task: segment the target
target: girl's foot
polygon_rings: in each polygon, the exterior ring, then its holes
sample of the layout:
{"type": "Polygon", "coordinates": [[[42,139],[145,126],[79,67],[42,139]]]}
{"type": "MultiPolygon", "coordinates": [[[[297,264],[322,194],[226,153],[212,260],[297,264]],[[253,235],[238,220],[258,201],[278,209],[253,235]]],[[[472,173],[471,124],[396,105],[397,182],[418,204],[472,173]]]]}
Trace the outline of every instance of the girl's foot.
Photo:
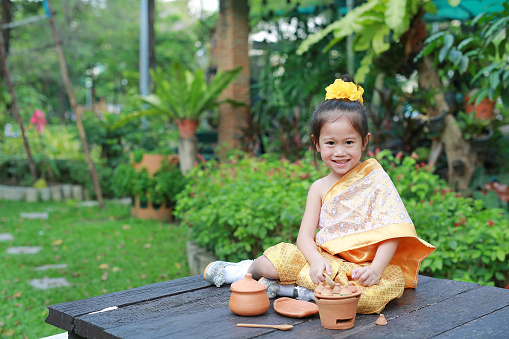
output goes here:
{"type": "Polygon", "coordinates": [[[280,284],[275,280],[263,277],[258,281],[261,283],[266,286],[267,286],[266,292],[269,298],[274,298],[277,296],[280,289],[280,284]]]}
{"type": "Polygon", "coordinates": [[[230,284],[243,278],[244,278],[253,260],[243,260],[243,261],[236,263],[227,262],[223,261],[216,261],[211,263],[205,268],[204,273],[204,278],[210,283],[215,285],[219,287],[225,283],[230,284]]]}
{"type": "Polygon", "coordinates": [[[295,284],[280,284],[275,280],[263,277],[258,281],[267,286],[266,292],[269,298],[282,297],[289,297],[298,299],[306,301],[315,300],[314,297],[313,291],[304,287],[293,285],[295,284]]]}

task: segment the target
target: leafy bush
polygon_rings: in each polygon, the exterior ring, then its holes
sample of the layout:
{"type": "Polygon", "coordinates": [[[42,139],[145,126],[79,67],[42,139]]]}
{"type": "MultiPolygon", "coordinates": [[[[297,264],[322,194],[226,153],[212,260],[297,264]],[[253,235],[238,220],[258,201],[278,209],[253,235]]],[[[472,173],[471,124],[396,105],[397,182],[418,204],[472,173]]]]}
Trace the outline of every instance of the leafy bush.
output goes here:
{"type": "Polygon", "coordinates": [[[129,196],[139,196],[140,202],[146,202],[151,201],[156,205],[165,202],[170,205],[174,205],[178,194],[185,186],[186,180],[177,166],[170,166],[165,162],[152,178],[150,178],[145,168],[139,171],[135,170],[131,164],[121,164],[115,170],[112,180],[112,189],[116,197],[129,196]]]}
{"type": "Polygon", "coordinates": [[[307,191],[312,182],[318,178],[318,174],[309,161],[299,161],[292,163],[285,159],[278,159],[267,155],[259,158],[249,156],[239,157],[232,157],[227,161],[220,163],[213,160],[208,162],[201,168],[195,168],[190,176],[190,182],[177,198],[176,215],[186,224],[190,226],[190,236],[196,243],[213,251],[222,259],[234,261],[259,256],[265,248],[283,241],[295,241],[304,210],[307,191]]]}
{"type": "MultiPolygon", "coordinates": [[[[258,159],[246,156],[242,158],[230,158],[228,162],[218,163],[212,160],[200,168],[195,168],[189,183],[177,198],[176,215],[190,227],[190,237],[200,245],[214,251],[221,259],[235,261],[259,256],[265,248],[281,242],[293,242],[296,238],[304,209],[307,191],[312,182],[320,176],[308,161],[292,163],[265,156],[258,159]]],[[[487,209],[482,201],[462,196],[452,191],[445,182],[432,172],[433,168],[417,161],[414,157],[393,156],[389,150],[374,154],[392,179],[404,202],[420,237],[438,248],[421,264],[422,274],[442,278],[455,279],[504,287],[508,283],[509,271],[506,260],[509,256],[509,219],[502,209],[487,209]]]]}
{"type": "Polygon", "coordinates": [[[390,152],[383,151],[375,155],[386,169],[393,181],[407,207],[408,212],[414,223],[419,236],[432,244],[437,248],[421,265],[421,272],[426,275],[442,278],[453,279],[503,287],[509,282],[509,268],[506,260],[509,256],[509,219],[506,211],[497,208],[487,209],[484,201],[462,196],[448,188],[447,184],[431,171],[432,167],[420,164],[412,157],[391,156],[390,152]]]}

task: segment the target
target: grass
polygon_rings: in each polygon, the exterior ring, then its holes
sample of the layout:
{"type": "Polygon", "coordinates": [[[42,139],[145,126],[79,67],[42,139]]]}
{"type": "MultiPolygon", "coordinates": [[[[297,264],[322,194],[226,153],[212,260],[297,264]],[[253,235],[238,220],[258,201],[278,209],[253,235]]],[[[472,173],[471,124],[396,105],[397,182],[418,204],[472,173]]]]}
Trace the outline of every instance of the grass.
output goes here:
{"type": "Polygon", "coordinates": [[[5,201],[0,201],[0,233],[11,233],[15,240],[0,242],[0,296],[1,300],[0,315],[0,338],[39,338],[63,332],[64,331],[44,322],[48,312],[46,306],[90,297],[190,275],[189,273],[185,248],[187,229],[174,224],[130,218],[128,206],[107,202],[104,210],[94,207],[79,207],[73,203],[32,203],[5,201]],[[64,277],[70,283],[69,287],[52,288],[45,290],[36,289],[29,284],[30,280],[45,277],[55,278],[64,277]],[[42,250],[37,254],[7,254],[7,249],[14,246],[41,246],[42,250]],[[21,212],[45,212],[49,212],[49,220],[32,220],[20,218],[21,212]],[[37,267],[49,264],[66,264],[67,268],[42,271],[33,270],[37,267]]]}

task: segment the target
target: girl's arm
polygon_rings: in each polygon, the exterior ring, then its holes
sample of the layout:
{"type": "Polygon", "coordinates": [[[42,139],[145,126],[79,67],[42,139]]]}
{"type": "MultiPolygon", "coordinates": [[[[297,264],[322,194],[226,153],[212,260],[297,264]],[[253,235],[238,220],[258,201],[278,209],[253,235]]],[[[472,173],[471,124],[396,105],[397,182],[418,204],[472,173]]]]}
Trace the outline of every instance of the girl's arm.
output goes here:
{"type": "Polygon", "coordinates": [[[374,258],[370,266],[356,268],[351,271],[351,275],[353,279],[356,279],[364,285],[366,286],[370,286],[378,283],[380,278],[384,271],[387,266],[392,259],[396,251],[397,247],[399,243],[399,238],[384,241],[379,245],[374,258]]]}
{"type": "Polygon", "coordinates": [[[310,188],[308,193],[304,215],[301,224],[297,240],[297,246],[311,266],[310,273],[310,277],[313,283],[317,284],[325,279],[323,272],[325,271],[331,276],[331,272],[330,263],[322,257],[322,255],[318,252],[315,240],[316,230],[318,226],[321,206],[321,197],[319,191],[319,183],[315,181],[310,188]]]}

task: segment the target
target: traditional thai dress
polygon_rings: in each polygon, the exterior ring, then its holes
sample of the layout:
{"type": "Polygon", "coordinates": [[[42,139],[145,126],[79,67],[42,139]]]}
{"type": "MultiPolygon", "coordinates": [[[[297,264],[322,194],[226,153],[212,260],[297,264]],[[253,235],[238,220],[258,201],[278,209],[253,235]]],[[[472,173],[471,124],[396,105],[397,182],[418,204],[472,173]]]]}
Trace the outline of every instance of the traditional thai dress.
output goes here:
{"type": "MultiPolygon", "coordinates": [[[[322,201],[318,230],[315,239],[318,250],[331,265],[333,280],[345,286],[350,280],[363,290],[357,309],[357,313],[380,313],[390,300],[401,297],[405,288],[416,288],[420,263],[434,251],[435,247],[418,237],[415,228],[397,191],[389,176],[375,159],[369,159],[361,164],[345,175],[327,192],[322,201]],[[351,269],[369,265],[374,258],[379,244],[384,240],[399,238],[399,243],[395,254],[376,285],[366,287],[351,279],[351,269]]],[[[267,249],[264,254],[276,267],[282,284],[295,284],[314,290],[317,285],[312,282],[309,275],[310,266],[303,254],[293,244],[281,243],[267,249]]]]}

